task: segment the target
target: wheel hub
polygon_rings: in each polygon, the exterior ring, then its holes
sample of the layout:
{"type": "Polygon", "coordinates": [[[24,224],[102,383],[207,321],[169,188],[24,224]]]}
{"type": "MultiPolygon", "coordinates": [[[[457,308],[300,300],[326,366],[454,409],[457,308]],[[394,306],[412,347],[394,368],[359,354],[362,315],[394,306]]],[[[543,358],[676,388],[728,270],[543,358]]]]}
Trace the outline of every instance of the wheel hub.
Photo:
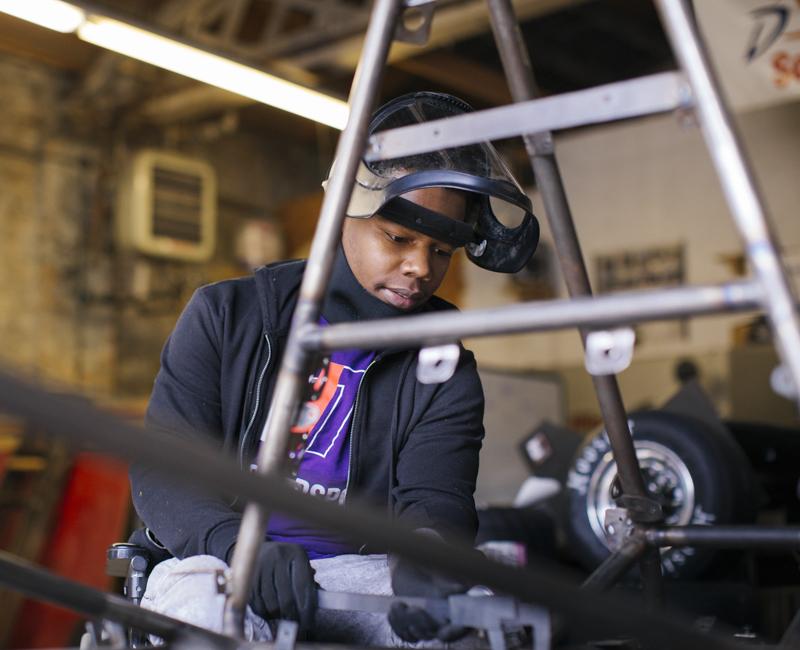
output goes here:
{"type": "MultiPolygon", "coordinates": [[[[685,463],[674,451],[659,443],[647,440],[640,440],[635,443],[636,452],[648,494],[661,505],[665,515],[665,525],[684,525],[690,523],[695,504],[695,493],[694,482],[685,463]]],[[[617,465],[609,450],[600,460],[592,475],[587,492],[586,506],[589,523],[596,536],[608,547],[609,543],[604,526],[605,513],[607,509],[617,507],[612,496],[612,486],[617,474],[617,465]]]]}

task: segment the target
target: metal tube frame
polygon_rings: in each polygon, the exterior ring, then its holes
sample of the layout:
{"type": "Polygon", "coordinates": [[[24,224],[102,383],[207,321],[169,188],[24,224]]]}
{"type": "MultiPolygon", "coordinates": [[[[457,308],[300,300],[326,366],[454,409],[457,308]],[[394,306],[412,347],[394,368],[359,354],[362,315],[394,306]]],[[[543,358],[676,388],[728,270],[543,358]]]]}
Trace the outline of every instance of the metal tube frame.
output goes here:
{"type": "Polygon", "coordinates": [[[139,606],[119,596],[108,594],[82,584],[51,573],[39,567],[30,564],[5,551],[0,551],[0,583],[19,591],[30,597],[74,610],[92,620],[107,619],[158,636],[169,642],[194,640],[199,646],[235,649],[238,644],[231,638],[139,606]]]}
{"type": "Polygon", "coordinates": [[[620,578],[624,576],[633,565],[639,561],[648,550],[647,539],[640,533],[633,535],[626,540],[622,546],[602,562],[582,584],[581,587],[586,590],[600,592],[604,591],[616,583],[620,578]]]}
{"type": "MultiPolygon", "coordinates": [[[[522,99],[511,105],[497,107],[384,131],[371,136],[365,156],[366,161],[376,161],[435,151],[474,143],[478,132],[482,139],[489,141],[541,133],[546,138],[549,131],[588,125],[669,111],[689,107],[690,91],[683,75],[676,72],[665,72],[540,99],[522,99]]],[[[547,146],[536,148],[540,153],[547,150],[547,146]]],[[[503,44],[504,49],[510,48],[510,44],[503,44]]]]}
{"type": "MultiPolygon", "coordinates": [[[[336,150],[337,167],[326,194],[278,379],[258,458],[259,477],[239,472],[230,461],[217,458],[214,451],[137,433],[128,440],[114,438],[117,452],[198,479],[207,478],[211,467],[216,484],[249,499],[232,563],[233,589],[227,600],[225,624],[228,635],[239,636],[257,550],[263,538],[267,507],[277,507],[343,533],[372,541],[424,565],[455,576],[475,579],[527,600],[549,601],[564,612],[587,616],[595,621],[624,620],[646,637],[654,638],[650,625],[669,630],[670,645],[681,640],[686,647],[725,648],[729,644],[704,634],[699,642],[692,630],[651,613],[629,617],[633,604],[613,596],[599,617],[598,605],[552,577],[546,569],[520,571],[466,554],[467,549],[427,542],[423,553],[415,535],[395,522],[383,522],[352,507],[344,511],[330,504],[316,503],[286,487],[275,473],[282,467],[287,439],[312,351],[348,340],[346,326],[330,327],[324,332],[315,327],[358,163],[364,149],[369,114],[403,1],[377,0],[350,100],[352,114],[336,150]]],[[[518,331],[566,326],[564,315],[586,335],[587,328],[615,322],[761,306],[766,310],[775,331],[778,348],[796,384],[800,387],[800,317],[757,191],[727,111],[720,100],[718,87],[683,0],[656,0],[675,52],[690,82],[702,129],[736,223],[743,237],[757,282],[727,284],[708,296],[703,288],[673,294],[694,297],[693,309],[683,312],[677,307],[643,310],[635,308],[654,296],[626,296],[616,303],[628,309],[624,319],[611,315],[612,298],[588,299],[592,293],[548,132],[542,132],[524,137],[551,224],[572,300],[551,308],[549,325],[527,313],[517,322],[518,331]],[[572,317],[572,305],[595,308],[592,318],[572,317]]],[[[665,545],[700,545],[796,548],[800,530],[774,530],[757,527],[688,527],[676,529],[637,526],[636,536],[587,581],[589,587],[602,586],[639,559],[654,602],[661,573],[656,548],[665,545]]],[[[97,444],[108,446],[109,426],[123,431],[126,427],[111,419],[80,420],[81,405],[62,399],[59,409],[41,409],[42,395],[0,374],[0,405],[65,436],[67,423],[97,444]]],[[[619,390],[613,375],[593,378],[625,495],[647,499],[619,390]]],[[[515,101],[531,101],[537,91],[509,0],[489,0],[492,23],[515,101]]],[[[472,327],[478,335],[501,331],[485,321],[492,315],[513,313],[508,309],[461,315],[449,325],[451,341],[472,327]]],[[[73,584],[57,588],[87,606],[98,603],[73,584]]],[[[393,345],[401,344],[397,334],[410,330],[411,317],[393,332],[393,345]]],[[[350,330],[352,343],[370,344],[363,332],[350,330]]],[[[8,581],[23,589],[21,574],[8,581]]],[[[414,342],[428,340],[414,329],[414,342]]],[[[50,396],[51,407],[59,402],[58,396],[50,396]]],[[[384,325],[372,322],[372,331],[384,325]]]]}
{"type": "Polygon", "coordinates": [[[738,549],[767,549],[800,550],[800,527],[740,526],[730,526],[716,525],[712,526],[686,525],[688,526],[652,528],[643,531],[644,539],[648,545],[656,547],[679,546],[693,546],[738,549]]]}
{"type": "Polygon", "coordinates": [[[793,293],[779,255],[776,240],[767,218],[763,200],[745,156],[730,114],[721,99],[721,92],[690,11],[685,0],[655,0],[674,52],[691,85],[701,129],[735,223],[744,241],[746,255],[765,293],[764,306],[775,336],[777,348],[783,362],[788,368],[800,398],[800,317],[797,298],[793,293]]]}
{"type": "Polygon", "coordinates": [[[568,299],[529,302],[502,307],[429,315],[412,315],[396,318],[375,320],[368,323],[344,323],[326,326],[307,325],[300,335],[303,345],[314,351],[327,351],[350,348],[359,345],[377,349],[402,346],[435,345],[452,342],[461,338],[556,330],[582,326],[582,330],[659,319],[669,319],[759,309],[763,294],[756,283],[746,281],[715,285],[631,292],[595,297],[579,297],[568,299]]]}
{"type": "MultiPolygon", "coordinates": [[[[445,543],[422,536],[409,526],[358,504],[351,504],[346,508],[296,491],[280,476],[243,471],[234,460],[220,453],[216,446],[202,440],[188,440],[183,436],[164,436],[163,432],[135,426],[89,405],[86,400],[37,388],[0,370],[0,410],[25,420],[38,429],[77,445],[145,464],[168,476],[179,477],[199,487],[214,485],[216,489],[329,529],[347,538],[398,554],[421,566],[472,584],[480,584],[524,602],[545,604],[567,616],[574,616],[601,632],[622,628],[658,648],[679,646],[687,649],[720,650],[738,647],[724,637],[697,633],[682,614],[662,611],[645,611],[636,597],[615,593],[609,594],[599,603],[591,593],[579,589],[572,579],[548,565],[532,562],[528,568],[517,568],[483,557],[467,543],[445,543]]],[[[26,587],[20,580],[6,580],[15,589],[26,587]]]]}
{"type": "MultiPolygon", "coordinates": [[[[591,286],[553,146],[552,136],[548,131],[524,136],[524,140],[535,178],[543,200],[565,282],[571,297],[592,296],[591,286]]],[[[592,380],[614,458],[617,462],[618,474],[623,493],[637,498],[640,502],[649,501],[628,424],[628,419],[615,375],[593,375],[592,380]]],[[[532,101],[539,94],[535,81],[532,66],[513,7],[510,0],[488,0],[493,32],[514,102],[532,101]]],[[[660,559],[657,551],[646,550],[637,554],[648,604],[655,606],[662,600],[660,559]]],[[[581,327],[580,333],[584,349],[589,331],[581,327]]],[[[634,521],[642,519],[637,512],[631,511],[630,516],[634,521]]]]}
{"type": "MultiPolygon", "coordinates": [[[[298,333],[306,326],[317,321],[341,232],[342,224],[358,166],[365,146],[370,116],[401,9],[401,0],[376,0],[349,99],[350,111],[348,122],[338,142],[336,153],[336,165],[327,188],[304,276],[273,398],[262,434],[257,460],[257,472],[268,474],[281,471],[284,465],[289,432],[294,420],[311,354],[301,343],[298,333]]],[[[257,554],[265,535],[267,514],[259,505],[251,503],[246,506],[231,564],[232,590],[226,600],[225,628],[228,633],[242,634],[245,610],[249,597],[257,554]]]]}

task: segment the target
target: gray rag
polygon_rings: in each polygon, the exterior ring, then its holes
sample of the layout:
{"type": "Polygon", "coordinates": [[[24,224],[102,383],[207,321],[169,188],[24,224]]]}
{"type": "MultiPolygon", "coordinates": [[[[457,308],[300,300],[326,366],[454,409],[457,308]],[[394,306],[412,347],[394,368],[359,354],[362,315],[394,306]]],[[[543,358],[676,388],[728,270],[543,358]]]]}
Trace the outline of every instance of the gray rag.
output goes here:
{"type": "MultiPolygon", "coordinates": [[[[141,603],[143,607],[221,633],[225,597],[217,589],[216,572],[227,570],[227,565],[221,560],[212,556],[202,555],[179,560],[174,558],[156,565],[151,574],[141,603]]],[[[392,596],[392,592],[387,555],[344,555],[310,561],[320,588],[330,591],[392,596]]],[[[409,646],[393,633],[384,614],[325,610],[318,610],[311,640],[369,646],[409,646]]],[[[269,624],[252,612],[248,605],[245,618],[245,639],[249,641],[269,641],[273,638],[269,624]]]]}

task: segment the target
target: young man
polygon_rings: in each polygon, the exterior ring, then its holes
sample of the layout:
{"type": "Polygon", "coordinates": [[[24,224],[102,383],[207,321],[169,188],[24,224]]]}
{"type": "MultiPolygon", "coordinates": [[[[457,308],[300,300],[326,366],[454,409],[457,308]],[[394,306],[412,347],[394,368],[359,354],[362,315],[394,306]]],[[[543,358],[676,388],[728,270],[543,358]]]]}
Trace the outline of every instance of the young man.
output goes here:
{"type": "MultiPolygon", "coordinates": [[[[422,384],[416,380],[417,350],[388,350],[346,350],[334,352],[311,377],[308,395],[294,430],[307,436],[304,451],[292,477],[298,490],[343,504],[358,501],[381,508],[430,536],[473,540],[477,525],[473,497],[482,435],[483,396],[473,356],[464,349],[454,375],[442,384],[422,384]]],[[[456,248],[464,245],[471,260],[491,270],[516,271],[529,259],[538,239],[538,228],[526,198],[489,143],[371,164],[361,163],[320,322],[330,324],[453,309],[435,296],[456,248]],[[493,214],[490,196],[517,207],[525,216],[516,228],[504,227],[493,214]]],[[[208,437],[247,468],[256,454],[305,264],[295,260],[259,269],[253,277],[219,283],[197,290],[165,346],[148,411],[148,425],[181,435],[208,437]]],[[[389,560],[383,550],[345,540],[281,512],[271,516],[260,553],[248,622],[259,639],[269,619],[293,618],[317,640],[382,645],[399,643],[384,621],[367,614],[344,616],[316,610],[316,589],[436,597],[446,596],[464,587],[420,571],[401,560],[389,560]]],[[[150,532],[174,558],[155,567],[144,604],[180,617],[200,601],[205,610],[199,622],[216,627],[221,619],[221,597],[214,597],[211,580],[199,588],[193,578],[230,562],[242,515],[237,501],[184,486],[143,466],[131,469],[134,504],[150,532]]],[[[417,93],[396,99],[375,112],[370,132],[468,112],[469,106],[447,94],[417,93]]],[[[405,641],[454,638],[460,632],[422,610],[395,606],[389,618],[393,630],[405,641]]]]}

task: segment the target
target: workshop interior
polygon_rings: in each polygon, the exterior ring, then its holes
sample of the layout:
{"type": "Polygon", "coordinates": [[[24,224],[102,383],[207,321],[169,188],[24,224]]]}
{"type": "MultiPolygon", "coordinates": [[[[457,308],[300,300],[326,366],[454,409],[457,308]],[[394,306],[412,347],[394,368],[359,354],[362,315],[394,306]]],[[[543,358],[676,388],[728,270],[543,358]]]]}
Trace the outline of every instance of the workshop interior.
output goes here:
{"type": "MultiPolygon", "coordinates": [[[[319,588],[315,607],[347,617],[420,609],[458,632],[421,646],[517,650],[800,648],[800,26],[800,1],[787,0],[0,0],[0,632],[0,648],[274,647],[278,650],[338,644],[304,637],[293,619],[270,620],[271,641],[247,640],[248,604],[268,518],[281,512],[389,554],[391,568],[405,562],[461,586],[448,595],[367,593],[319,588]],[[358,499],[344,505],[346,488],[296,489],[297,468],[315,442],[301,423],[313,401],[303,394],[323,359],[359,348],[410,359],[395,396],[445,394],[474,354],[485,405],[474,504],[477,517],[475,540],[449,539],[358,499]],[[306,258],[276,356],[246,369],[255,384],[238,415],[252,432],[253,462],[243,462],[246,439],[223,448],[210,433],[171,436],[144,422],[156,377],[169,373],[166,343],[187,305],[267,266],[306,258]],[[447,272],[435,294],[456,307],[342,322],[326,320],[326,292],[341,270],[342,228],[370,227],[376,210],[412,234],[428,218],[424,241],[450,242],[446,216],[401,198],[400,183],[417,178],[401,192],[465,192],[477,221],[460,223],[458,248],[445,250],[447,272]],[[155,566],[171,556],[134,508],[130,483],[137,466],[153,467],[185,490],[211,486],[240,505],[242,522],[212,586],[223,614],[218,630],[141,604],[155,566]],[[376,108],[412,96],[411,118],[374,129],[376,108]],[[452,98],[451,109],[420,118],[426,98],[452,98]],[[458,151],[474,152],[481,182],[458,166],[458,151]]],[[[233,347],[248,345],[222,330],[233,322],[232,305],[207,335],[233,347]]],[[[226,370],[216,379],[224,396],[245,384],[226,370]]],[[[402,292],[390,298],[401,307],[414,297],[402,292]]]]}

